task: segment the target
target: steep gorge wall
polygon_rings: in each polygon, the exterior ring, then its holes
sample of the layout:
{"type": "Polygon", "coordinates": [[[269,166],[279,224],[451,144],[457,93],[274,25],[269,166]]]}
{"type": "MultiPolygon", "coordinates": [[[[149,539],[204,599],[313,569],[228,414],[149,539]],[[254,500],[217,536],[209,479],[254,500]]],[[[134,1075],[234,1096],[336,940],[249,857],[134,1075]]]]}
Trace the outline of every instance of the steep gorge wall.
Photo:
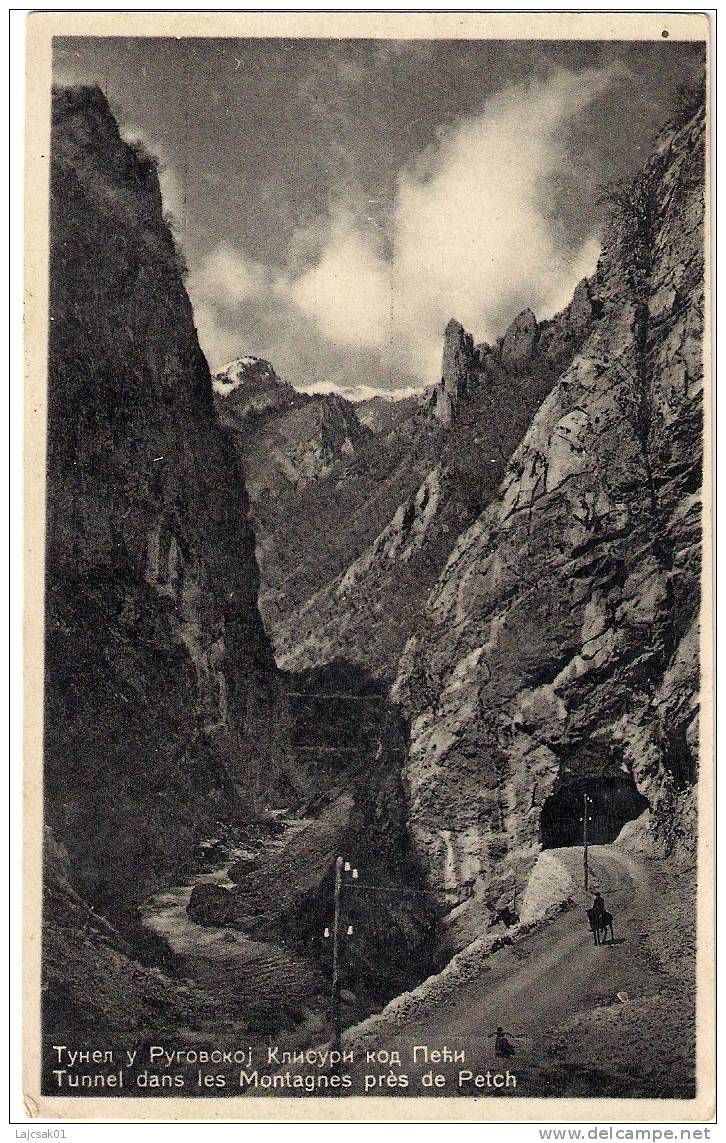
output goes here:
{"type": "MultiPolygon", "coordinates": [[[[403,441],[407,448],[390,481],[400,497],[393,513],[357,556],[338,576],[271,626],[278,662],[289,669],[302,669],[344,655],[390,683],[395,677],[399,659],[408,638],[417,628],[420,612],[457,539],[495,495],[507,463],[556,377],[568,367],[577,349],[598,320],[599,304],[593,283],[581,281],[569,306],[549,321],[538,322],[531,310],[522,311],[496,345],[474,345],[473,339],[456,320],[449,321],[444,334],[441,380],[426,400],[422,399],[418,417],[409,417],[391,436],[399,447],[403,441]]],[[[377,518],[378,503],[367,501],[367,529],[377,518]]],[[[356,489],[346,471],[338,479],[342,489],[356,489]]],[[[368,452],[386,451],[386,437],[374,441],[368,452]]],[[[339,526],[350,533],[358,525],[354,517],[339,526]]],[[[354,534],[366,538],[363,529],[354,534]]]]}
{"type": "Polygon", "coordinates": [[[364,447],[371,435],[368,429],[358,421],[353,404],[336,394],[309,395],[298,391],[279,378],[269,363],[253,356],[231,362],[214,376],[215,405],[221,423],[231,431],[237,443],[256,526],[272,542],[274,538],[276,517],[281,511],[280,503],[294,490],[303,489],[321,479],[342,459],[349,458],[364,447]]]}
{"type": "Polygon", "coordinates": [[[252,755],[285,753],[276,729],[277,680],[272,653],[257,610],[258,575],[246,494],[233,445],[215,420],[210,373],[199,346],[174,240],[164,220],[156,166],[143,151],[126,145],[98,88],[60,90],[54,94],[51,162],[51,227],[46,604],[45,799],[47,823],[68,853],[72,882],[97,908],[122,911],[165,880],[213,818],[247,813],[252,755]]]}
{"type": "Polygon", "coordinates": [[[431,881],[459,914],[485,917],[510,904],[539,847],[542,809],[556,791],[596,780],[632,779],[650,804],[652,828],[663,848],[693,843],[692,794],[697,769],[702,425],[703,246],[703,111],[664,135],[645,170],[613,199],[614,219],[595,278],[599,317],[577,355],[546,397],[507,469],[496,498],[459,540],[428,601],[419,631],[406,648],[394,692],[411,720],[410,750],[405,770],[412,836],[431,881]]]}
{"type": "MultiPolygon", "coordinates": [[[[259,578],[238,446],[216,418],[210,374],[198,343],[178,252],[165,222],[155,165],[143,150],[124,143],[104,98],[96,88],[56,92],[53,109],[46,596],[44,1014],[47,1037],[70,1032],[112,1036],[131,1027],[217,1029],[229,1016],[227,992],[195,990],[173,975],[179,966],[139,928],[137,906],[144,897],[192,872],[200,837],[226,833],[219,820],[248,819],[273,804],[297,808],[310,815],[290,867],[288,851],[252,877],[256,912],[244,921],[284,947],[295,941],[328,972],[318,921],[328,910],[330,866],[339,851],[354,857],[370,879],[405,888],[420,875],[408,849],[400,763],[404,731],[384,692],[345,664],[303,677],[279,674],[257,608],[259,578]],[[112,966],[97,1004],[88,996],[88,980],[103,977],[112,966]],[[146,976],[136,957],[156,965],[146,976]]],[[[432,910],[425,895],[364,903],[352,984],[362,999],[382,1000],[430,971],[432,910]]],[[[332,413],[337,442],[344,443],[348,409],[292,396],[306,426],[315,412],[332,413]]],[[[266,400],[278,401],[280,383],[266,376],[266,400]]],[[[353,417],[352,431],[370,435],[353,417]]]]}

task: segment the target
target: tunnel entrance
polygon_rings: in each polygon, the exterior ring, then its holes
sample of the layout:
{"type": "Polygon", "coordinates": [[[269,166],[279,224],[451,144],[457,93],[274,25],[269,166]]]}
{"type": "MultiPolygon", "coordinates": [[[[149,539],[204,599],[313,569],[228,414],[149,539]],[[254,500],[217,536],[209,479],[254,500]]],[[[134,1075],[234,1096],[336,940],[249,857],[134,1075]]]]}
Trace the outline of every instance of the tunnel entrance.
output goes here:
{"type": "Polygon", "coordinates": [[[632,778],[620,775],[611,777],[598,777],[566,783],[544,802],[540,820],[540,841],[543,849],[581,845],[583,841],[583,796],[586,792],[591,799],[588,828],[588,841],[593,844],[607,844],[615,840],[625,823],[638,817],[648,806],[647,800],[640,794],[632,778]]]}

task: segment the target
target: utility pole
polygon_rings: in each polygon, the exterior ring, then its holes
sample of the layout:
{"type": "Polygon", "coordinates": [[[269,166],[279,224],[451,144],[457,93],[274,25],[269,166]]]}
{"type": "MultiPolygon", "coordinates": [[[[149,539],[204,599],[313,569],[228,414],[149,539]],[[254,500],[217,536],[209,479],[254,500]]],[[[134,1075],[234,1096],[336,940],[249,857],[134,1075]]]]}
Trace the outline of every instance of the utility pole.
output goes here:
{"type": "Polygon", "coordinates": [[[341,1041],[340,976],[340,947],[341,901],[343,885],[343,858],[338,855],[335,866],[334,893],[333,946],[331,1011],[333,1034],[333,1048],[340,1051],[341,1041]]]}
{"type": "Polygon", "coordinates": [[[592,820],[589,814],[589,810],[592,804],[592,800],[586,792],[583,795],[583,815],[581,819],[583,826],[583,850],[584,872],[584,885],[586,892],[589,887],[588,845],[588,822],[592,820]]]}
{"type": "MultiPolygon", "coordinates": [[[[332,947],[331,1015],[333,1048],[340,1052],[342,1035],[340,994],[341,984],[341,945],[344,927],[346,936],[353,936],[353,925],[344,925],[344,890],[347,883],[346,874],[349,874],[352,881],[358,881],[358,869],[352,868],[349,862],[338,856],[335,863],[333,911],[332,947]]],[[[332,935],[327,927],[324,932],[326,939],[332,935]]]]}

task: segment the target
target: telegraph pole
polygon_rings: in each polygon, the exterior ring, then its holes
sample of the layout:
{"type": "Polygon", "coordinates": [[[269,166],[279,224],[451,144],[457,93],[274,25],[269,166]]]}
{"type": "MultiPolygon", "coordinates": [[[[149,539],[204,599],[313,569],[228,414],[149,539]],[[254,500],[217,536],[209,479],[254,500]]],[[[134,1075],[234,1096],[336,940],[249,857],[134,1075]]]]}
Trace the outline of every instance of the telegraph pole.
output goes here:
{"type": "MultiPolygon", "coordinates": [[[[338,856],[335,863],[334,884],[332,943],[331,1017],[333,1037],[333,1049],[340,1051],[342,1034],[340,993],[341,987],[340,973],[341,961],[341,943],[344,934],[349,937],[354,933],[352,925],[345,926],[343,912],[343,893],[346,883],[346,873],[354,881],[358,881],[358,869],[352,869],[349,862],[338,856]]],[[[327,927],[323,933],[326,938],[332,935],[327,927]]]]}
{"type": "Polygon", "coordinates": [[[343,858],[338,855],[335,866],[334,895],[333,945],[331,1010],[333,1033],[333,1048],[339,1051],[341,1044],[340,974],[340,937],[341,915],[341,902],[343,879],[343,858]]]}
{"type": "Polygon", "coordinates": [[[589,810],[592,804],[592,800],[586,792],[583,795],[583,815],[581,819],[583,826],[583,850],[584,872],[584,885],[586,892],[589,887],[588,845],[588,822],[592,820],[589,814],[589,810]]]}

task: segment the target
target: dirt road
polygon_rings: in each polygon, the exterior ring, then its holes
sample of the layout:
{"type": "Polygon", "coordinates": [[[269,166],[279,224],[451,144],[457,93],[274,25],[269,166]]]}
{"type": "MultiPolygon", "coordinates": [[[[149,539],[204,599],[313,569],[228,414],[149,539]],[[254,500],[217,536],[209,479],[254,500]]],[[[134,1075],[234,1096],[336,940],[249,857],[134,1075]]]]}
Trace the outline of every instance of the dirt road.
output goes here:
{"type": "MultiPolygon", "coordinates": [[[[615,914],[615,945],[594,946],[583,910],[593,899],[583,891],[575,893],[579,908],[562,913],[541,929],[490,957],[478,978],[462,987],[455,997],[428,1012],[425,1018],[383,1038],[377,1047],[400,1052],[414,1092],[419,1093],[421,1076],[432,1069],[447,1075],[446,1093],[457,1087],[460,1070],[478,1074],[509,1071],[516,1076],[517,1094],[545,1094],[560,1082],[544,1042],[548,1034],[580,1012],[609,1004],[621,1005],[617,992],[636,997],[659,982],[657,973],[637,955],[632,932],[656,907],[646,866],[612,846],[591,847],[591,888],[602,891],[608,908],[615,914]],[[466,1062],[447,1066],[412,1060],[412,1047],[416,1045],[465,1051],[466,1062]],[[511,1062],[494,1057],[494,1037],[498,1024],[504,1027],[516,1049],[511,1062]]],[[[556,854],[577,881],[581,881],[581,849],[563,849],[556,854]]],[[[474,1087],[473,1082],[461,1088],[461,1094],[482,1095],[495,1093],[474,1087]]]]}
{"type": "MultiPolygon", "coordinates": [[[[536,931],[487,958],[480,974],[443,1001],[427,1003],[419,1016],[398,1026],[386,1020],[377,1039],[357,1039],[355,1028],[348,1032],[356,1057],[354,1065],[346,1067],[354,1084],[348,1095],[366,1092],[366,1075],[387,1075],[386,1053],[400,1053],[400,1071],[408,1076],[408,1088],[368,1087],[368,1093],[382,1095],[542,1096],[671,1094],[661,1089],[671,1083],[674,1094],[688,1094],[690,1017],[687,1002],[689,982],[678,952],[663,952],[669,941],[688,943],[687,934],[672,936],[674,900],[687,898],[670,873],[657,863],[632,857],[614,845],[591,847],[590,893],[574,889],[575,908],[559,914],[536,931]],[[595,947],[584,911],[598,888],[615,917],[615,944],[595,947]],[[412,1052],[415,1045],[465,1052],[465,1062],[434,1062],[412,1052]],[[494,1056],[496,1026],[503,1025],[516,1050],[509,1061],[494,1056]],[[443,1088],[422,1087],[423,1076],[432,1071],[446,1076],[443,1088]],[[461,1082],[461,1072],[492,1078],[478,1087],[473,1078],[461,1082]],[[494,1074],[505,1075],[509,1069],[509,1086],[495,1087],[494,1074]],[[380,1054],[378,1063],[366,1062],[366,1048],[380,1054]]],[[[577,886],[582,884],[582,850],[564,849],[555,852],[577,886]]]]}

